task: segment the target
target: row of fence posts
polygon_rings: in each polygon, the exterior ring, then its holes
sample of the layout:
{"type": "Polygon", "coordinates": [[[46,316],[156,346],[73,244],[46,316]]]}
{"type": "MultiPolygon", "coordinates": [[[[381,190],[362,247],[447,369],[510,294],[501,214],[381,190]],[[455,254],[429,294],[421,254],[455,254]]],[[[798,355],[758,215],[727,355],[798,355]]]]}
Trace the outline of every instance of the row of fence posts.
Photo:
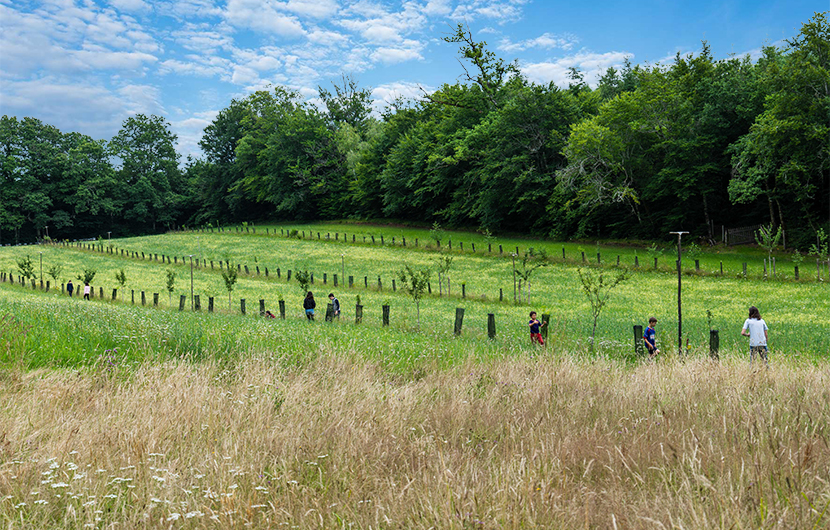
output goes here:
{"type": "MultiPolygon", "coordinates": [[[[132,251],[110,247],[105,247],[101,244],[87,244],[78,242],[78,246],[83,249],[117,254],[138,259],[139,254],[142,260],[149,259],[153,261],[159,261],[159,254],[155,253],[145,254],[144,252],[132,251]]],[[[770,270],[773,277],[777,276],[775,258],[768,259],[764,258],[763,263],[763,278],[768,279],[770,270]]],[[[209,262],[211,270],[215,268],[215,261],[199,258],[194,261],[194,265],[198,268],[207,268],[209,262]]],[[[830,277],[830,261],[824,262],[817,258],[816,262],[817,272],[817,280],[821,280],[822,270],[822,265],[826,264],[828,268],[828,277],[830,277]]],[[[178,256],[174,256],[171,263],[171,257],[161,254],[161,263],[174,264],[179,264],[178,256]]],[[[244,268],[245,274],[252,275],[248,265],[237,264],[237,272],[241,274],[244,268]]],[[[227,261],[218,260],[219,269],[230,268],[231,264],[227,261]]],[[[748,263],[742,262],[742,273],[743,277],[748,277],[748,263]]],[[[794,276],[795,280],[800,280],[799,265],[794,265],[794,276]]],[[[588,261],[584,250],[580,251],[581,257],[581,262],[587,265],[588,261]]],[[[634,255],[634,268],[640,268],[639,256],[634,255]]],[[[700,259],[694,259],[695,271],[700,272],[700,259]]],[[[597,253],[595,262],[599,265],[603,264],[601,253],[597,253]]],[[[653,257],[653,268],[658,269],[658,257],[653,257]]],[[[720,261],[719,275],[724,276],[723,262],[720,261]]],[[[466,298],[466,285],[462,283],[462,298],[466,298]]],[[[616,255],[616,266],[621,266],[621,255],[616,255]]],[[[334,286],[338,287],[338,276],[334,273],[333,278],[334,286]]],[[[566,260],[566,249],[562,246],[562,260],[566,260]]],[[[181,263],[186,265],[188,256],[181,256],[181,263]]],[[[261,275],[262,271],[259,265],[255,266],[257,275],[261,275]]],[[[269,269],[264,266],[264,276],[269,277],[269,269]]],[[[349,276],[349,287],[353,287],[353,277],[349,276]]],[[[503,247],[499,244],[499,253],[503,255],[503,247]]],[[[324,273],[324,284],[327,284],[327,275],[324,273]]],[[[516,247],[516,255],[519,256],[519,247],[516,247]]],[[[392,286],[395,291],[395,283],[393,279],[392,286]]],[[[375,236],[371,235],[372,240],[373,244],[375,236]]],[[[406,246],[405,238],[403,238],[404,246],[406,246]]],[[[343,233],[344,241],[347,234],[343,233]]],[[[450,250],[452,246],[451,240],[449,246],[450,250]]],[[[475,253],[475,245],[473,244],[473,250],[475,253]]],[[[463,242],[460,247],[463,251],[463,242]]],[[[379,237],[383,241],[383,235],[379,237]]],[[[383,286],[379,283],[379,289],[383,286]]],[[[368,280],[365,285],[368,287],[368,280]]],[[[489,248],[493,244],[488,244],[489,248]]],[[[279,267],[277,271],[279,277],[279,267]]],[[[290,272],[288,280],[290,281],[290,272]]]]}
{"type": "MultiPolygon", "coordinates": [[[[633,325],[634,339],[634,350],[636,355],[645,356],[642,325],[633,325]]],[[[711,329],[710,334],[710,356],[716,361],[719,357],[719,330],[711,329]]],[[[465,308],[456,308],[454,327],[454,335],[460,335],[462,330],[465,311],[465,308]]],[[[496,334],[495,314],[488,313],[487,329],[489,338],[495,338],[496,334]]],[[[382,308],[382,326],[388,326],[390,317],[390,307],[387,303],[382,308]]],[[[364,306],[356,303],[355,310],[355,324],[362,323],[364,306]]],[[[333,304],[328,303],[326,308],[325,321],[332,322],[335,318],[333,304]]],[[[550,314],[542,314],[542,322],[546,324],[540,329],[546,339],[550,314]]],[[[286,316],[285,300],[278,300],[280,318],[285,320],[286,316]]],[[[259,299],[259,314],[262,318],[266,315],[265,300],[259,299]]],[[[179,311],[184,311],[186,305],[187,295],[180,295],[179,304],[179,311]]],[[[194,295],[194,311],[201,311],[200,295],[194,295]]],[[[208,297],[208,312],[214,312],[214,297],[208,297]]],[[[246,299],[240,299],[240,313],[246,315],[246,299]]],[[[140,291],[140,300],[142,306],[146,305],[146,291],[140,291]]],[[[153,306],[157,308],[159,300],[159,293],[153,293],[153,306]]],[[[0,281],[4,282],[13,277],[5,273],[0,273],[0,281]]],[[[116,287],[112,291],[112,300],[117,301],[117,291],[116,287]]],[[[131,302],[135,305],[135,290],[131,290],[131,302]]],[[[99,298],[104,299],[103,287],[99,287],[99,298]]],[[[35,279],[31,279],[31,283],[33,290],[37,288],[35,279]]],[[[50,282],[46,280],[45,289],[47,293],[50,288],[50,282]]],[[[94,298],[95,288],[91,287],[91,298],[94,298]]],[[[61,284],[61,292],[65,293],[65,284],[61,284]]],[[[20,284],[25,286],[25,281],[20,277],[20,284]]]]}

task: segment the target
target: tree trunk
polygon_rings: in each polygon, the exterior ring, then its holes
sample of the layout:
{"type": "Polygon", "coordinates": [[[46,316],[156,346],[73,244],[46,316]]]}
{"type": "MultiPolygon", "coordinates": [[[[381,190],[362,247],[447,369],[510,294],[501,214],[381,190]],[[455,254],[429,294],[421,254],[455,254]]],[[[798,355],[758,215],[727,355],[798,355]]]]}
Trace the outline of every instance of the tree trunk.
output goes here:
{"type": "Polygon", "coordinates": [[[705,221],[707,226],[708,236],[710,240],[714,238],[712,226],[708,204],[707,195],[702,193],[702,198],[704,213],[705,221]]]}

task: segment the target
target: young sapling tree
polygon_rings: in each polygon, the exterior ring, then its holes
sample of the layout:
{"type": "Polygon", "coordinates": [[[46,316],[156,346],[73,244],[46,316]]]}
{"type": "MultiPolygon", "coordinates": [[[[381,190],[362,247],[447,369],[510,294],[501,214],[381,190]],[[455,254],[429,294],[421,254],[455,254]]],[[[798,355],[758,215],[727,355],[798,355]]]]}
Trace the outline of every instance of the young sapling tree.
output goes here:
{"type": "Polygon", "coordinates": [[[447,280],[447,290],[449,295],[449,272],[451,268],[453,260],[453,256],[444,253],[443,255],[436,259],[436,267],[438,275],[439,287],[439,295],[443,294],[443,281],[447,280]]]}
{"type": "Polygon", "coordinates": [[[127,277],[125,272],[124,269],[120,269],[120,270],[116,272],[114,276],[116,281],[119,285],[122,290],[125,286],[127,282],[127,277]]]}
{"type": "Polygon", "coordinates": [[[173,270],[169,269],[166,272],[166,289],[169,295],[169,302],[172,306],[172,295],[174,291],[175,287],[176,274],[173,270]]]}
{"type": "Polygon", "coordinates": [[[593,322],[591,341],[591,353],[594,351],[596,329],[599,317],[606,304],[611,291],[618,285],[631,277],[631,273],[624,269],[613,272],[579,268],[577,270],[584,294],[588,299],[591,307],[593,322]]]}
{"type": "Polygon", "coordinates": [[[27,254],[25,257],[18,260],[17,261],[18,270],[21,276],[27,280],[37,277],[34,271],[34,265],[30,255],[27,254]]]}
{"type": "Polygon", "coordinates": [[[84,269],[82,274],[77,275],[77,279],[83,284],[87,284],[87,283],[91,284],[97,272],[95,269],[84,269]]]}
{"type": "Polygon", "coordinates": [[[59,264],[51,265],[47,270],[47,274],[57,283],[59,277],[63,271],[63,267],[59,264]]]}
{"type": "Polygon", "coordinates": [[[231,310],[231,294],[234,288],[235,283],[237,282],[238,276],[237,270],[232,267],[222,270],[221,274],[226,288],[228,292],[229,298],[229,310],[231,310]]]}
{"type": "MultiPolygon", "coordinates": [[[[543,249],[537,251],[530,247],[524,254],[516,270],[516,273],[526,286],[525,302],[529,302],[530,298],[530,279],[533,273],[539,268],[549,265],[546,251],[543,249]]],[[[521,303],[522,294],[520,291],[519,296],[519,300],[521,303]]]]}
{"type": "Polygon", "coordinates": [[[772,225],[768,226],[761,226],[756,235],[756,241],[759,246],[768,251],[768,267],[772,267],[771,253],[776,249],[783,234],[783,230],[781,225],[778,226],[776,231],[774,233],[772,225]]]}
{"type": "Polygon", "coordinates": [[[411,296],[416,305],[417,325],[418,330],[420,330],[420,302],[427,287],[430,275],[429,269],[424,269],[414,270],[408,265],[404,263],[404,268],[399,271],[398,274],[401,285],[405,292],[411,296]]]}
{"type": "Polygon", "coordinates": [[[296,270],[295,273],[295,278],[299,285],[302,292],[307,294],[311,279],[311,273],[307,270],[296,270]]]}

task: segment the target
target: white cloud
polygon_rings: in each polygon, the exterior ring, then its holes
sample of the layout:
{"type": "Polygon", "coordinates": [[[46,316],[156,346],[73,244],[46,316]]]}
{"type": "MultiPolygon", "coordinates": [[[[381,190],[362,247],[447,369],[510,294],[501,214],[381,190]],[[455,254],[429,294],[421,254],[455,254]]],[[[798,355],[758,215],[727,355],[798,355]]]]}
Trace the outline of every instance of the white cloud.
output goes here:
{"type": "Polygon", "coordinates": [[[500,24],[520,19],[523,15],[523,6],[529,2],[529,0],[472,0],[459,3],[453,11],[450,17],[456,20],[473,20],[481,18],[491,19],[500,24]]]}
{"type": "Polygon", "coordinates": [[[521,66],[522,73],[530,80],[542,84],[553,83],[561,87],[565,87],[571,82],[569,78],[569,68],[575,67],[581,71],[586,82],[590,85],[595,86],[599,79],[610,66],[618,68],[622,66],[626,58],[634,57],[632,53],[615,51],[600,54],[588,52],[582,52],[553,61],[530,63],[521,66]]]}
{"type": "Polygon", "coordinates": [[[108,3],[120,11],[127,12],[146,12],[152,10],[152,6],[143,0],[110,0],[108,3]]]}
{"type": "Polygon", "coordinates": [[[118,93],[122,98],[125,103],[126,111],[129,115],[142,114],[164,114],[165,112],[161,102],[161,91],[156,87],[148,85],[127,85],[118,89],[118,93]]]}
{"type": "Polygon", "coordinates": [[[256,0],[229,0],[224,13],[225,19],[234,27],[251,29],[258,32],[269,34],[275,34],[282,37],[295,38],[303,36],[305,32],[302,25],[297,18],[281,11],[286,6],[273,0],[262,2],[256,0]]]}
{"type": "Polygon", "coordinates": [[[508,38],[504,38],[498,46],[499,50],[510,52],[538,49],[557,49],[570,50],[579,41],[577,37],[571,34],[557,35],[549,33],[545,33],[542,35],[532,39],[528,39],[514,43],[508,38]]]}
{"type": "Polygon", "coordinates": [[[288,11],[298,15],[321,19],[330,18],[336,16],[339,10],[339,3],[335,0],[289,0],[284,8],[288,11]]]}
{"type": "Polygon", "coordinates": [[[380,47],[371,54],[371,58],[373,61],[382,63],[387,65],[392,64],[399,63],[411,60],[415,60],[423,58],[419,52],[415,49],[409,48],[400,48],[380,47]]]}
{"type": "Polygon", "coordinates": [[[335,31],[330,31],[322,29],[315,29],[307,34],[309,42],[321,46],[336,47],[347,43],[349,39],[347,36],[335,31]]]}

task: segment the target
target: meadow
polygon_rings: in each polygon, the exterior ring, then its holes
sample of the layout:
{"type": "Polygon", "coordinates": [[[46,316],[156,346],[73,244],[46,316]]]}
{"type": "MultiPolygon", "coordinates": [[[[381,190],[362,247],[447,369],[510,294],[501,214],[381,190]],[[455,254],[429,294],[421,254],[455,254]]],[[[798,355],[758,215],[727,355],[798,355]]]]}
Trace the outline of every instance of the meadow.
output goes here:
{"type": "MultiPolygon", "coordinates": [[[[294,278],[287,280],[288,271],[310,270],[316,281],[309,287],[317,294],[318,312],[324,309],[329,291],[337,295],[344,310],[337,332],[347,336],[353,332],[357,296],[364,307],[363,333],[379,333],[382,304],[390,305],[390,331],[407,337],[418,328],[415,304],[399,287],[394,293],[392,283],[403,265],[434,269],[441,256],[452,256],[449,297],[444,286],[439,295],[437,274],[431,273],[431,292],[420,303],[420,328],[431,337],[467,341],[481,348],[525,349],[527,313],[532,309],[550,315],[549,350],[582,353],[589,351],[592,322],[590,305],[583,293],[577,271],[582,259],[554,259],[531,276],[530,301],[513,303],[514,286],[511,256],[458,250],[413,249],[409,234],[407,247],[391,244],[391,235],[382,246],[376,233],[376,244],[353,244],[326,238],[307,240],[263,234],[261,226],[257,233],[172,233],[160,236],[102,242],[105,250],[112,244],[115,254],[61,246],[5,247],[0,252],[0,271],[15,272],[16,260],[27,254],[34,258],[37,273],[42,252],[44,271],[57,262],[63,267],[60,284],[89,267],[98,271],[92,285],[109,301],[117,272],[124,269],[128,282],[118,295],[120,302],[131,306],[133,290],[137,306],[144,290],[149,304],[158,292],[160,308],[178,308],[180,295],[187,296],[186,309],[190,308],[191,266],[182,259],[193,254],[203,265],[193,268],[193,287],[206,313],[208,297],[214,297],[216,314],[196,318],[240,314],[240,299],[245,299],[248,314],[257,315],[261,298],[267,309],[277,313],[278,300],[285,300],[288,320],[271,324],[282,329],[302,322],[302,292],[294,278]],[[220,273],[220,259],[243,271],[229,296],[220,273]],[[465,309],[464,328],[460,338],[452,338],[456,307],[465,309]],[[486,339],[487,314],[495,315],[497,331],[496,347],[486,339]],[[176,256],[177,264],[162,264],[150,255],[176,256]],[[166,291],[167,270],[176,274],[173,294],[166,291]],[[121,257],[120,251],[144,253],[148,259],[121,257]],[[354,277],[354,287],[344,286],[343,274],[354,277]],[[340,285],[333,286],[335,274],[340,285]]],[[[683,278],[683,331],[694,354],[708,352],[709,329],[719,329],[722,351],[741,355],[746,345],[739,331],[750,305],[757,305],[771,328],[771,347],[780,355],[810,355],[825,357],[830,350],[830,332],[827,324],[830,313],[830,289],[827,281],[745,278],[741,275],[705,275],[686,269],[683,278]]],[[[659,317],[658,334],[666,352],[677,348],[677,272],[667,268],[655,270],[645,266],[629,269],[634,276],[612,291],[598,323],[596,351],[623,359],[632,355],[633,325],[643,325],[650,314],[659,317]]],[[[617,271],[615,259],[601,267],[585,265],[610,276],[617,271]]],[[[53,289],[46,297],[60,297],[59,289],[53,289]]],[[[751,258],[736,254],[738,261],[751,258]]]]}
{"type": "MultiPolygon", "coordinates": [[[[0,272],[15,273],[16,261],[27,254],[46,269],[61,264],[58,285],[92,267],[97,296],[91,301],[17,284],[0,283],[0,520],[6,528],[652,528],[825,528],[830,516],[830,359],[830,299],[827,282],[701,274],[687,268],[683,278],[684,333],[692,345],[682,358],[676,354],[676,272],[642,267],[611,293],[598,327],[595,352],[589,351],[590,309],[576,274],[582,259],[555,259],[534,274],[530,302],[514,303],[511,257],[452,250],[451,295],[434,291],[422,300],[419,330],[413,301],[390,283],[403,264],[428,268],[448,252],[406,246],[315,240],[268,236],[248,233],[181,233],[111,241],[118,254],[59,246],[0,248],[0,272]],[[330,290],[339,295],[345,315],[334,323],[304,320],[300,288],[287,270],[312,270],[320,306],[330,290]],[[749,304],[758,305],[770,326],[771,368],[751,367],[740,330],[749,304]],[[664,355],[653,364],[633,355],[632,326],[655,314],[664,355]],[[529,309],[551,314],[547,348],[532,348],[526,333],[529,309]],[[202,297],[202,311],[178,310],[178,296],[190,294],[190,253],[209,263],[193,269],[194,292],[202,297]],[[228,299],[217,262],[248,265],[228,299]],[[258,299],[275,312],[279,298],[287,302],[286,320],[258,318],[258,299]],[[120,250],[177,256],[177,265],[120,256],[120,250]],[[720,362],[708,359],[709,326],[721,329],[720,362]],[[455,308],[465,307],[464,330],[453,335],[455,308]],[[124,269],[128,282],[111,301],[116,272],[124,269]],[[486,337],[487,313],[496,316],[497,338],[486,337]],[[128,292],[145,290],[149,305],[133,304],[128,292]],[[366,309],[362,324],[353,322],[357,295],[366,309]],[[381,326],[382,304],[391,305],[390,327],[381,326]],[[172,296],[165,289],[168,269],[177,275],[172,296]],[[216,311],[206,312],[206,296],[215,296],[216,311]],[[240,315],[239,298],[248,300],[248,315],[240,315]],[[357,285],[342,286],[343,269],[357,285]],[[160,307],[152,307],[152,293],[160,293],[160,307]]],[[[614,262],[592,271],[615,274],[614,262]]]]}

